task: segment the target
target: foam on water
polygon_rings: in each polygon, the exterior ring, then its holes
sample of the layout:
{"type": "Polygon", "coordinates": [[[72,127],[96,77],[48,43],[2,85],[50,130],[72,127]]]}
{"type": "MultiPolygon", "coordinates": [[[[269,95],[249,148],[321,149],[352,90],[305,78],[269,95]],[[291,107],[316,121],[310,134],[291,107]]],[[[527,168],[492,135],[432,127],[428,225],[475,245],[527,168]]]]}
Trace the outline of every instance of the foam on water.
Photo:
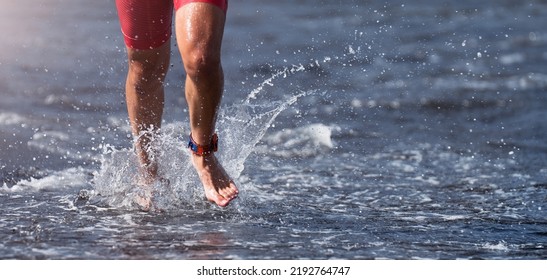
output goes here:
{"type": "Polygon", "coordinates": [[[23,125],[28,122],[28,119],[16,113],[10,112],[1,112],[0,115],[0,123],[4,125],[14,125],[18,124],[23,125]]]}
{"type": "Polygon", "coordinates": [[[502,251],[506,251],[510,250],[509,246],[506,243],[502,241],[497,244],[487,243],[485,243],[482,247],[485,249],[489,250],[502,251]]]}
{"type": "Polygon", "coordinates": [[[340,130],[340,127],[334,126],[328,126],[324,124],[317,123],[291,129],[285,129],[269,134],[264,140],[262,145],[257,146],[256,151],[260,153],[287,158],[314,156],[334,148],[335,144],[332,138],[332,130],[340,130]]]}
{"type": "Polygon", "coordinates": [[[91,173],[87,170],[81,167],[76,167],[60,171],[55,171],[40,178],[34,178],[24,179],[9,187],[5,184],[0,190],[0,191],[9,193],[24,192],[31,192],[64,189],[81,188],[90,187],[89,182],[91,178],[91,173]]]}

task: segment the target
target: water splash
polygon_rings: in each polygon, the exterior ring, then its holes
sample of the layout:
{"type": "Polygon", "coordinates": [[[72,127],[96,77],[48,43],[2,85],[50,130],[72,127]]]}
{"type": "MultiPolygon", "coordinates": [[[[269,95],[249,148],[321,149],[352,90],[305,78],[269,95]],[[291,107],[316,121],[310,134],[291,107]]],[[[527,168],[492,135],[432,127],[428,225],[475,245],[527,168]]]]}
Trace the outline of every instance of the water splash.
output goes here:
{"type": "MultiPolygon", "coordinates": [[[[155,153],[159,163],[158,176],[169,180],[169,184],[157,181],[149,188],[138,187],[138,160],[134,152],[130,149],[118,149],[108,146],[103,147],[100,171],[95,172],[93,182],[95,189],[95,195],[94,199],[111,207],[117,207],[133,209],[140,207],[134,203],[140,197],[152,197],[154,204],[158,208],[166,210],[195,207],[197,203],[204,200],[200,181],[192,165],[190,153],[186,149],[186,136],[190,130],[187,124],[179,122],[164,125],[153,141],[155,153]]],[[[238,179],[243,171],[245,162],[280,113],[290,107],[302,97],[319,94],[318,90],[301,91],[292,95],[285,100],[274,101],[257,99],[257,95],[263,90],[264,85],[279,77],[304,70],[303,66],[285,69],[275,74],[250,93],[241,104],[237,104],[221,109],[217,129],[220,137],[217,157],[228,173],[237,183],[238,179]]]]}

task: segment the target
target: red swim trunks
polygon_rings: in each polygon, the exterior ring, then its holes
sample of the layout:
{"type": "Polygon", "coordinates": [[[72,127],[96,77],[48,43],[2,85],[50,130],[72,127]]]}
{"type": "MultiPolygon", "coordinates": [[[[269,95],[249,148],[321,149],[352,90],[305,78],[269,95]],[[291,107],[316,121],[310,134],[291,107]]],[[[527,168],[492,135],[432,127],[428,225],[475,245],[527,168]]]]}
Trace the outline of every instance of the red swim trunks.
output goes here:
{"type": "Polygon", "coordinates": [[[200,2],[209,3],[217,6],[225,12],[227,9],[227,0],[116,0],[116,4],[122,32],[124,36],[126,46],[135,49],[151,49],[159,47],[171,37],[171,27],[173,10],[177,10],[184,5],[193,2],[200,2]]]}

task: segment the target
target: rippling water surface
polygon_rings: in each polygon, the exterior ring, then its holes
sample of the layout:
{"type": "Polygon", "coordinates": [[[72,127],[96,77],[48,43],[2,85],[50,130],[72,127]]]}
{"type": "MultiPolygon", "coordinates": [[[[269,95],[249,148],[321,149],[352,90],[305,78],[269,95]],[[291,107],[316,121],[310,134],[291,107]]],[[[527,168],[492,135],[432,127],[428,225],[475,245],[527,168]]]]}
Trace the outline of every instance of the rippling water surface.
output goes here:
{"type": "Polygon", "coordinates": [[[310,1],[231,1],[223,47],[226,87],[218,128],[221,139],[219,157],[240,187],[241,198],[224,210],[206,202],[184,146],[188,130],[186,105],[183,93],[183,69],[178,54],[174,53],[166,87],[167,102],[162,134],[158,137],[161,174],[172,182],[169,187],[157,185],[156,203],[164,212],[140,213],[129,201],[137,190],[133,184],[136,166],[124,102],[125,54],[113,2],[56,0],[34,4],[0,0],[0,50],[0,212],[0,259],[413,259],[545,259],[547,255],[547,44],[547,6],[544,1],[432,1],[310,1]]]}

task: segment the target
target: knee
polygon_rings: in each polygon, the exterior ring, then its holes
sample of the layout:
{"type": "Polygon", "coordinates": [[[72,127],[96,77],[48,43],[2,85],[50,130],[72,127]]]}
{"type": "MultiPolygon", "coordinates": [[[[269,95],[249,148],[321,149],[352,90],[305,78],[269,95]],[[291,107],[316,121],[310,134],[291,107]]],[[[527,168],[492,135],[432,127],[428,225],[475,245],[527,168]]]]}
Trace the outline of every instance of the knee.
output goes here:
{"type": "Polygon", "coordinates": [[[217,75],[220,71],[221,67],[221,63],[220,54],[216,52],[200,49],[194,49],[196,50],[188,51],[183,57],[185,70],[187,74],[190,79],[196,80],[204,76],[210,77],[212,75],[217,75]]]}
{"type": "Polygon", "coordinates": [[[162,49],[156,50],[139,51],[133,50],[129,50],[128,55],[129,66],[128,73],[128,86],[133,87],[139,93],[143,93],[152,92],[162,87],[168,70],[169,60],[169,53],[168,49],[162,49]]]}
{"type": "Polygon", "coordinates": [[[151,93],[163,87],[163,83],[166,75],[167,69],[164,69],[164,66],[136,60],[130,60],[129,64],[128,85],[136,90],[137,93],[142,94],[151,93]]]}

